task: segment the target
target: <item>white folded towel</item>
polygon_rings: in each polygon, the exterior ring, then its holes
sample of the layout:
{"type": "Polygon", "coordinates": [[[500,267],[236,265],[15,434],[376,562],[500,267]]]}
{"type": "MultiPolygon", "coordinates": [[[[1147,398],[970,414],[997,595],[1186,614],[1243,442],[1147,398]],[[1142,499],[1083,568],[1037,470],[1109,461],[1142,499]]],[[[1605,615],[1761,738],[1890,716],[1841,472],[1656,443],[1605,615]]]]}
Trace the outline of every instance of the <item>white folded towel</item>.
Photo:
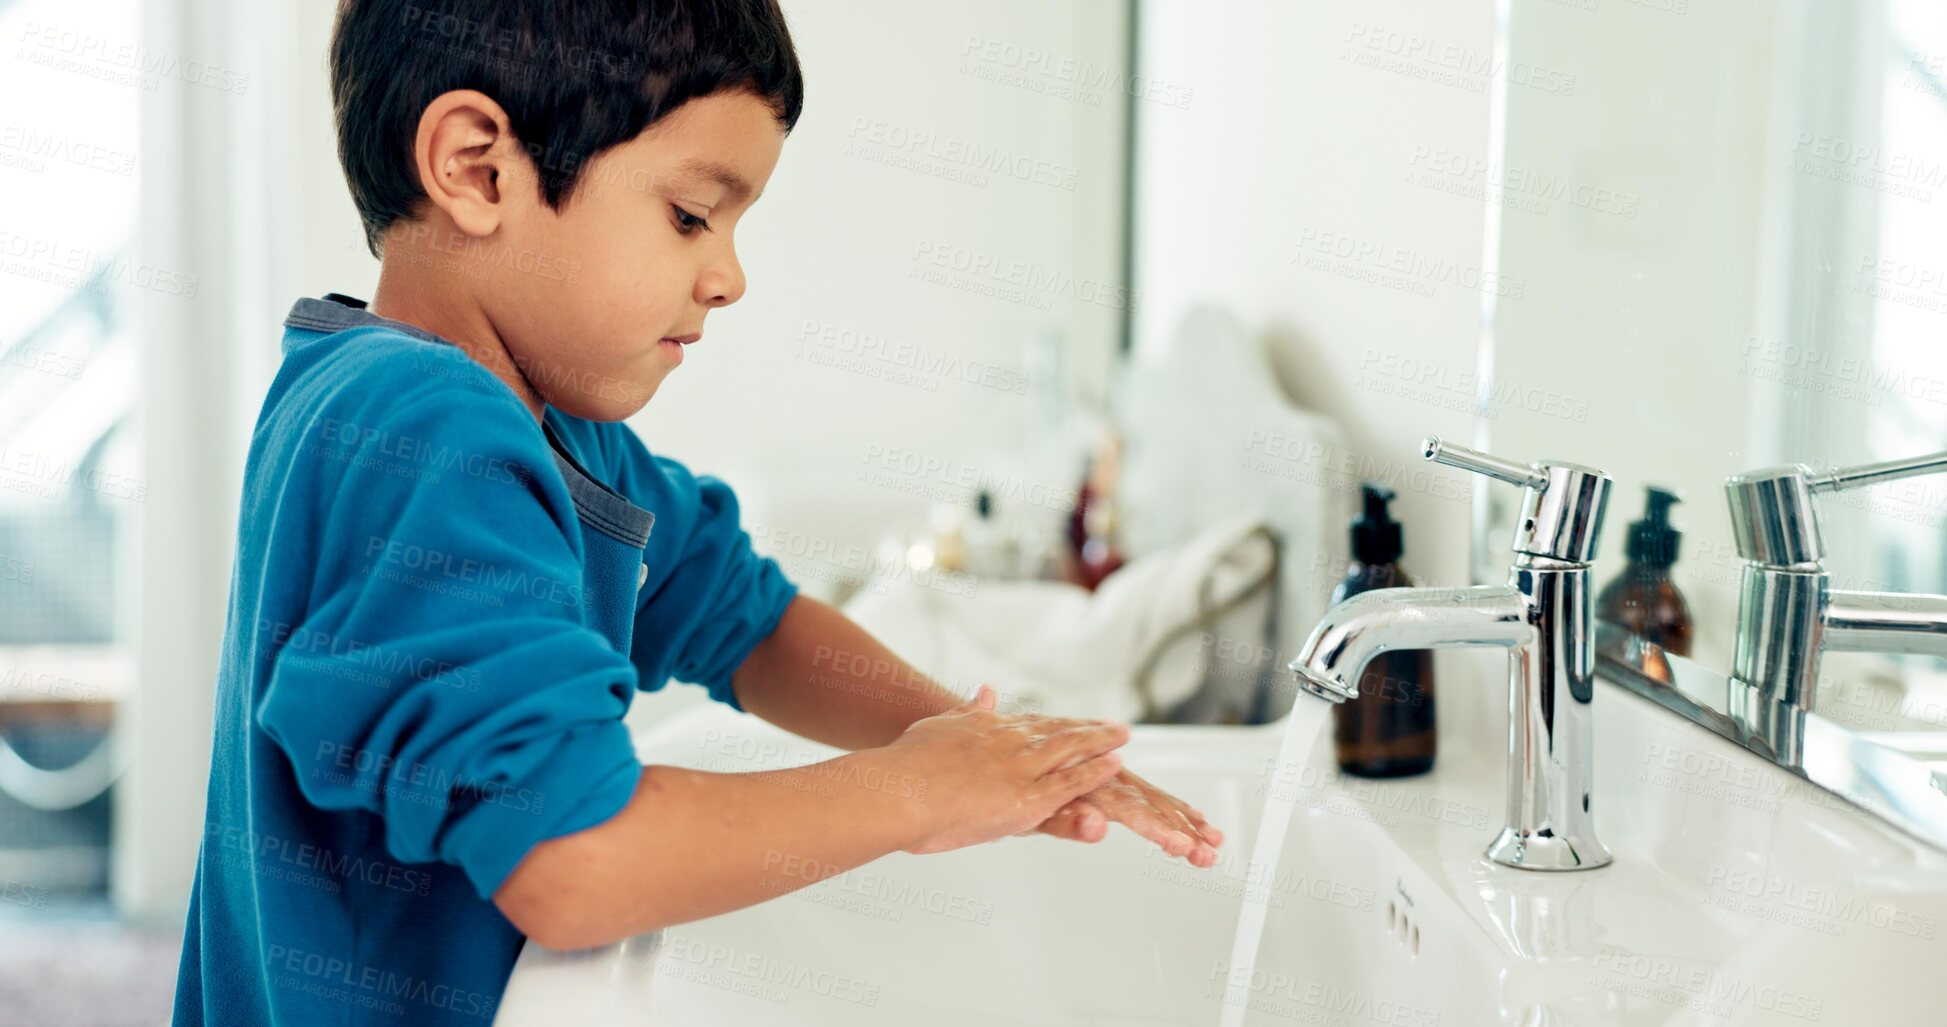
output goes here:
{"type": "Polygon", "coordinates": [[[1107,578],[1095,594],[1062,582],[979,582],[971,594],[947,594],[910,581],[859,594],[845,612],[905,659],[963,695],[985,682],[1001,692],[1003,710],[1141,721],[1239,722],[1249,717],[1258,698],[1257,675],[1226,674],[1224,658],[1238,647],[1257,653],[1269,644],[1277,571],[1277,546],[1257,517],[1244,516],[1213,526],[1181,546],[1136,559],[1107,578]]]}

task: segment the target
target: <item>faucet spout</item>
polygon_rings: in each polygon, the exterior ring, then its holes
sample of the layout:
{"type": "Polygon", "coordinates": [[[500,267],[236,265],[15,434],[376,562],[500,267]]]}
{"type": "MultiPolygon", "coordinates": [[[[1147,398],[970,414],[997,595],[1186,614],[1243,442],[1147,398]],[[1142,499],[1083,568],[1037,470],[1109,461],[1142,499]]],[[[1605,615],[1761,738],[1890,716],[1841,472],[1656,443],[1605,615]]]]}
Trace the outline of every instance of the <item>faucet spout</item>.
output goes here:
{"type": "Polygon", "coordinates": [[[1361,593],[1330,608],[1290,666],[1304,691],[1336,705],[1358,697],[1358,681],[1369,661],[1387,650],[1418,650],[1470,646],[1514,647],[1534,640],[1535,629],[1528,621],[1523,596],[1512,585],[1460,588],[1386,588],[1361,593]]]}
{"type": "Polygon", "coordinates": [[[1390,650],[1496,647],[1506,650],[1509,711],[1506,820],[1485,856],[1504,867],[1548,871],[1590,870],[1610,863],[1611,855],[1594,834],[1591,792],[1593,777],[1591,714],[1594,680],[1589,571],[1602,521],[1610,478],[1599,470],[1567,463],[1524,465],[1429,437],[1423,447],[1426,458],[1525,487],[1513,543],[1514,559],[1505,585],[1462,588],[1392,588],[1363,592],[1331,607],[1289,667],[1304,690],[1323,701],[1342,703],[1359,697],[1359,679],[1374,656],[1390,650]]]}
{"type": "Polygon", "coordinates": [[[1485,853],[1496,863],[1513,868],[1549,871],[1589,870],[1608,864],[1612,858],[1595,834],[1592,816],[1591,704],[1593,696],[1593,650],[1590,633],[1588,564],[1519,553],[1507,585],[1460,588],[1397,588],[1368,591],[1333,606],[1310,636],[1291,668],[1304,690],[1331,703],[1358,697],[1358,681],[1367,664],[1382,651],[1486,646],[1507,649],[1509,700],[1508,778],[1506,826],[1485,853]]]}
{"type": "Polygon", "coordinates": [[[1850,591],[1829,591],[1823,616],[1822,635],[1825,648],[1832,650],[1947,656],[1947,596],[1938,595],[1850,591]]]}

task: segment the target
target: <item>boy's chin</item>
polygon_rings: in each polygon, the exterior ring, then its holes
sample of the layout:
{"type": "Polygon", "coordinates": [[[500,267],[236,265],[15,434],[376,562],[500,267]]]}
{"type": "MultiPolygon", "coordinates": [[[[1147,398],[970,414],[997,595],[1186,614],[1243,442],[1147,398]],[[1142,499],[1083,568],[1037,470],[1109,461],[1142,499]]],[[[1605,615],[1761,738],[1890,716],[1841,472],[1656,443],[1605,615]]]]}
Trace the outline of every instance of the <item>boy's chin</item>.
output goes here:
{"type": "Polygon", "coordinates": [[[557,394],[543,395],[548,405],[583,420],[608,422],[625,420],[640,411],[654,395],[661,382],[659,378],[651,381],[631,381],[609,380],[602,389],[578,390],[562,390],[557,394]]]}

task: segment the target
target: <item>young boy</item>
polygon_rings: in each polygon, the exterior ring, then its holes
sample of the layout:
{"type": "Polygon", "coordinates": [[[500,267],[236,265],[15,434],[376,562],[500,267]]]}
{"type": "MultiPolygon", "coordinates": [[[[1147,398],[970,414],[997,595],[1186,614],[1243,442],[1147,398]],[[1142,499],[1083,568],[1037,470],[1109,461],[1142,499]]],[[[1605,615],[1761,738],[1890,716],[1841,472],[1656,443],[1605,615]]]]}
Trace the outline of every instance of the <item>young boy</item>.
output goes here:
{"type": "Polygon", "coordinates": [[[1092,842],[1116,819],[1199,867],[1211,865],[1222,836],[1197,812],[1118,767],[1127,728],[1102,722],[998,714],[990,688],[965,702],[900,661],[833,609],[802,597],[748,542],[729,488],[648,452],[621,420],[638,411],[701,336],[707,313],[744,295],[732,233],[765,186],[803,103],[797,56],[774,0],[342,0],[330,56],[341,160],[382,273],[371,306],[338,296],[298,301],[285,325],[284,358],[251,440],[219,690],[205,842],[188,920],[175,1024],[487,1023],[525,936],[553,948],[588,947],[750,905],[805,883],[766,874],[775,852],[843,870],[896,851],[937,853],[1032,830],[1092,842]],[[636,689],[659,690],[672,676],[804,737],[854,751],[813,768],[721,775],[638,763],[621,720],[636,689]]]}

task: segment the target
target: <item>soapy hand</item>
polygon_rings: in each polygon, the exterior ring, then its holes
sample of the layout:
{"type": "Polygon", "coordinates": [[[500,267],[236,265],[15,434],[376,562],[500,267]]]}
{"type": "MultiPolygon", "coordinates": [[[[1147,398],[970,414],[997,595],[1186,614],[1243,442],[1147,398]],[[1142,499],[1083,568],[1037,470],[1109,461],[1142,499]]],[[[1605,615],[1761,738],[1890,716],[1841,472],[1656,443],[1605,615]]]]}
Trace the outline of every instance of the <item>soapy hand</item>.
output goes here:
{"type": "Polygon", "coordinates": [[[1193,865],[1204,869],[1214,864],[1225,834],[1209,824],[1201,812],[1125,769],[1106,784],[1068,803],[1035,830],[1052,836],[1091,844],[1105,838],[1109,821],[1119,822],[1159,846],[1169,855],[1184,858],[1193,865]]]}
{"type": "Polygon", "coordinates": [[[1067,803],[1106,784],[1121,768],[1114,750],[1128,741],[1128,727],[1110,722],[995,713],[996,692],[983,684],[972,700],[941,714],[916,721],[893,743],[880,751],[903,771],[929,783],[922,820],[906,852],[937,853],[1030,831],[1067,803]]]}

